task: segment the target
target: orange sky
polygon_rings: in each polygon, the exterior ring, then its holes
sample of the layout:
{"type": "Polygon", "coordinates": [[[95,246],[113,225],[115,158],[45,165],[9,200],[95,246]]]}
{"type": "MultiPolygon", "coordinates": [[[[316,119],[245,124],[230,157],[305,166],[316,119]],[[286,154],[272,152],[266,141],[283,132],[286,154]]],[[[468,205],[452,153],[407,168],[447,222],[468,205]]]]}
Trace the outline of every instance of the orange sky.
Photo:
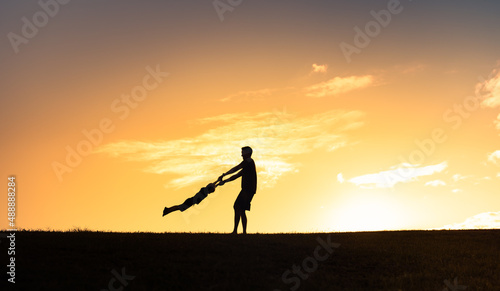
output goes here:
{"type": "MultiPolygon", "coordinates": [[[[252,146],[260,182],[249,213],[249,232],[288,232],[452,228],[500,228],[500,111],[500,41],[498,34],[500,5],[492,1],[399,1],[307,1],[242,1],[239,5],[215,7],[210,1],[168,1],[59,3],[54,0],[51,7],[42,7],[37,1],[2,4],[1,79],[3,92],[1,169],[3,177],[16,176],[18,228],[67,230],[78,227],[96,230],[129,231],[225,232],[232,230],[234,201],[239,191],[239,182],[227,183],[196,207],[161,218],[162,207],[180,203],[240,161],[240,147],[252,146]]],[[[7,206],[0,208],[0,215],[7,218],[7,206]]],[[[8,228],[6,220],[0,228],[8,228]]]]}

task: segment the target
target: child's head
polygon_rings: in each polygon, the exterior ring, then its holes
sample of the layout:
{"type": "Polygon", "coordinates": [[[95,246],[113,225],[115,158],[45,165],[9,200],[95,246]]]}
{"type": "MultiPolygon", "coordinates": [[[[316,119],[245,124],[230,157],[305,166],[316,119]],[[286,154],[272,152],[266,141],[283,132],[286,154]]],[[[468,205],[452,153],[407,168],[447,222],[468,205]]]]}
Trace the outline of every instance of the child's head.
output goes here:
{"type": "Polygon", "coordinates": [[[215,191],[215,187],[216,188],[214,183],[211,183],[206,186],[206,187],[209,193],[213,193],[215,191]]]}

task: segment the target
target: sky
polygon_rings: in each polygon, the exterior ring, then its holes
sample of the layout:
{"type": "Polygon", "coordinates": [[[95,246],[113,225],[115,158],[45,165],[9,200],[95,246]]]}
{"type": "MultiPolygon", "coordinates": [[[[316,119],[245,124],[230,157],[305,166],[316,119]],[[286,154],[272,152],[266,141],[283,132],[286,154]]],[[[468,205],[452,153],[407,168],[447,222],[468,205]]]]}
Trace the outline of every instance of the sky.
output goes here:
{"type": "MultiPolygon", "coordinates": [[[[163,207],[179,204],[241,161],[241,146],[252,146],[259,184],[248,217],[248,232],[256,233],[438,229],[500,228],[500,22],[498,1],[394,1],[261,1],[229,0],[201,1],[93,1],[43,0],[39,1],[4,1],[0,4],[1,112],[1,170],[8,193],[8,177],[16,177],[16,229],[26,229],[176,232],[231,232],[233,225],[233,204],[240,190],[239,180],[220,186],[199,205],[161,218],[163,207]]],[[[0,215],[7,218],[7,199],[4,194],[0,215]]],[[[8,219],[1,220],[0,229],[9,229],[8,219]]]]}

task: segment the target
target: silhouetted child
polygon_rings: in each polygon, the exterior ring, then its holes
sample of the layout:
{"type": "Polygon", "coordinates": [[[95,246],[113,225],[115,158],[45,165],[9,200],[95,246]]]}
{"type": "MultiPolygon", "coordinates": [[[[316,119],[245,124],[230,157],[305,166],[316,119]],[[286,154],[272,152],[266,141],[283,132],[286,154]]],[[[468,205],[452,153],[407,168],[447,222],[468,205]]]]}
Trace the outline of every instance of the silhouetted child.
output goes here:
{"type": "Polygon", "coordinates": [[[184,211],[190,207],[195,204],[198,204],[207,197],[207,195],[214,192],[216,187],[218,186],[219,181],[218,181],[214,183],[210,183],[205,187],[201,188],[199,192],[192,197],[185,200],[183,204],[173,206],[169,208],[170,207],[165,207],[163,211],[163,215],[161,216],[164,216],[172,212],[179,210],[182,212],[184,211]]]}

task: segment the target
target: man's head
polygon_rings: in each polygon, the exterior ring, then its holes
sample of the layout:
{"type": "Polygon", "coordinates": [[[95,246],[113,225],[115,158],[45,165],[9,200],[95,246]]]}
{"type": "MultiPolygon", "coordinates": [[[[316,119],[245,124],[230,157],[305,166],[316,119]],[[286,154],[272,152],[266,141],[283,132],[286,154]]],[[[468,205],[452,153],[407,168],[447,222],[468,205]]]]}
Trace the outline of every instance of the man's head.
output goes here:
{"type": "Polygon", "coordinates": [[[253,150],[248,146],[244,146],[246,147],[242,147],[241,152],[242,150],[242,158],[245,159],[250,158],[252,154],[253,150]]]}

